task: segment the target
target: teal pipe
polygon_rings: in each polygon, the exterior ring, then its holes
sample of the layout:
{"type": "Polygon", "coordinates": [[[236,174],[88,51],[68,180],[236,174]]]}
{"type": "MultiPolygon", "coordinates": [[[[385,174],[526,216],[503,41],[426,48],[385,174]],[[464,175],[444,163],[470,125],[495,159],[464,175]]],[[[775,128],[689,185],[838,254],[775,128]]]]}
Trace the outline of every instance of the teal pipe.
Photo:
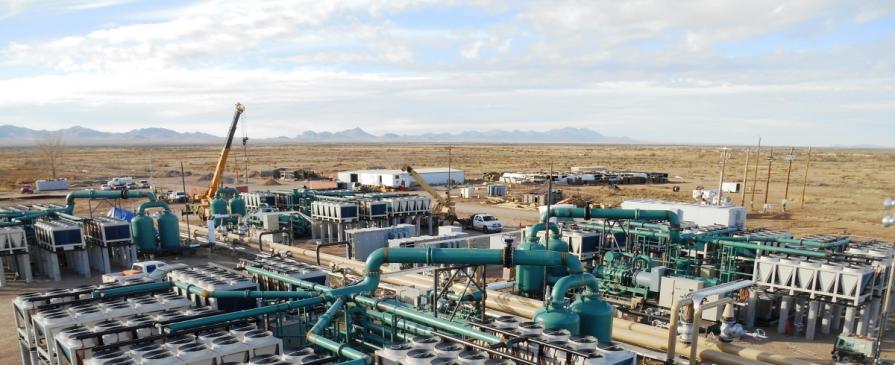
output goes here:
{"type": "Polygon", "coordinates": [[[249,298],[272,299],[302,299],[320,296],[316,293],[305,291],[255,291],[251,290],[237,291],[208,291],[191,284],[176,281],[174,285],[193,294],[203,297],[222,298],[249,298]]]}
{"type": "Polygon", "coordinates": [[[580,218],[589,219],[593,218],[614,219],[641,220],[660,220],[669,222],[669,237],[672,243],[681,243],[681,221],[677,214],[671,211],[663,210],[616,209],[603,209],[593,208],[589,209],[581,208],[552,208],[541,214],[541,222],[548,222],[550,217],[567,218],[580,218]]]}
{"type": "Polygon", "coordinates": [[[577,257],[564,252],[541,250],[513,250],[509,262],[505,262],[504,249],[429,248],[379,248],[369,255],[366,262],[364,279],[356,285],[334,289],[311,289],[324,292],[328,297],[349,296],[361,293],[371,293],[378,287],[380,278],[380,267],[386,263],[462,264],[473,265],[500,264],[507,266],[519,265],[542,266],[561,266],[566,267],[570,274],[578,274],[583,272],[583,267],[577,257]]]}
{"type": "Polygon", "coordinates": [[[589,273],[581,273],[581,274],[565,276],[558,280],[552,289],[551,296],[553,303],[561,304],[564,303],[565,296],[568,291],[576,288],[585,287],[592,294],[599,294],[599,283],[596,277],[589,273]]]}
{"type": "Polygon", "coordinates": [[[169,333],[231,321],[249,318],[296,309],[319,304],[324,302],[324,298],[318,296],[274,305],[227,313],[178,322],[167,324],[165,331],[169,333]]]}
{"type": "Polygon", "coordinates": [[[815,251],[800,249],[786,247],[768,246],[743,242],[739,242],[723,240],[711,240],[711,243],[719,244],[723,246],[737,248],[757,250],[768,252],[777,252],[802,256],[824,258],[832,256],[831,252],[823,251],[815,251]]]}
{"type": "Polygon", "coordinates": [[[149,208],[163,208],[166,212],[171,213],[171,209],[167,202],[161,201],[149,201],[141,204],[138,210],[139,214],[143,215],[145,210],[149,208]]]}
{"type": "MultiPolygon", "coordinates": [[[[429,327],[394,316],[388,313],[370,310],[365,313],[368,317],[379,320],[381,322],[390,326],[394,324],[396,329],[417,335],[428,336],[434,336],[435,332],[429,327]]],[[[385,332],[391,332],[387,327],[385,332]]],[[[376,324],[368,323],[373,326],[376,324]]]]}
{"type": "Polygon", "coordinates": [[[332,306],[322,315],[311,329],[307,332],[307,340],[312,343],[339,356],[347,358],[353,361],[361,361],[357,363],[371,364],[372,360],[370,356],[345,344],[331,340],[321,335],[321,332],[326,328],[341,309],[345,302],[344,298],[341,297],[336,299],[332,306]]]}
{"type": "Polygon", "coordinates": [[[66,197],[66,210],[68,214],[73,214],[76,199],[88,199],[92,200],[97,199],[118,199],[141,198],[146,198],[150,201],[158,201],[154,193],[146,191],[130,190],[106,191],[99,191],[91,189],[70,192],[66,197]]]}
{"type": "Polygon", "coordinates": [[[352,299],[359,304],[385,312],[389,313],[436,328],[455,333],[467,337],[486,342],[492,345],[501,344],[504,342],[504,338],[476,330],[467,325],[445,319],[433,317],[431,314],[422,312],[392,303],[382,301],[372,298],[357,295],[352,299]]]}
{"type": "Polygon", "coordinates": [[[126,286],[98,289],[94,289],[91,294],[93,299],[102,298],[115,297],[128,295],[148,293],[172,288],[172,283],[169,281],[162,281],[160,282],[156,282],[130,285],[126,286]]]}
{"type": "Polygon", "coordinates": [[[538,241],[537,234],[541,231],[548,229],[556,236],[559,236],[559,230],[557,225],[553,223],[547,222],[542,222],[530,225],[526,233],[527,241],[534,242],[538,241]]]}
{"type": "Polygon", "coordinates": [[[327,286],[295,278],[259,268],[250,266],[243,267],[248,272],[286,283],[294,285],[303,289],[309,290],[317,292],[328,293],[334,290],[334,289],[327,286]]]}

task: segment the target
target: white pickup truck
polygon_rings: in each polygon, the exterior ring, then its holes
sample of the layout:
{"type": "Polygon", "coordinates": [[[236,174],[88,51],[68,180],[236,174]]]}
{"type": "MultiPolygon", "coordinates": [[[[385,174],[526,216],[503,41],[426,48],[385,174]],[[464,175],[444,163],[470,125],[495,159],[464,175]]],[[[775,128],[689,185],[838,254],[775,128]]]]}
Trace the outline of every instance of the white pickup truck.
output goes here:
{"type": "Polygon", "coordinates": [[[466,222],[466,228],[477,230],[487,233],[494,233],[502,231],[502,224],[497,218],[492,215],[480,213],[471,216],[466,222]]]}
{"type": "Polygon", "coordinates": [[[187,268],[186,264],[177,264],[169,265],[162,261],[144,261],[140,262],[135,262],[130,270],[121,271],[102,275],[102,283],[124,282],[126,280],[144,278],[148,278],[153,281],[157,281],[163,278],[170,271],[187,268]]]}

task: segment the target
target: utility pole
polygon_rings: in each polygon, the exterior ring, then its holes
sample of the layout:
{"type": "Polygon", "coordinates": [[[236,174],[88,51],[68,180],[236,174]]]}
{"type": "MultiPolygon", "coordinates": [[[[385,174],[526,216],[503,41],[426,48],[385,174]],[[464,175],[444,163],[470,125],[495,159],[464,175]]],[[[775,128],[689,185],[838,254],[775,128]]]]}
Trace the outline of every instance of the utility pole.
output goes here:
{"type": "MultiPolygon", "coordinates": [[[[186,218],[187,229],[187,233],[188,239],[192,242],[191,230],[190,226],[189,215],[193,213],[190,210],[190,204],[188,201],[184,206],[187,211],[186,218]]],[[[184,168],[183,161],[180,161],[181,172],[182,188],[185,193],[186,191],[185,185],[185,181],[184,168]]]]}
{"type": "Polygon", "coordinates": [[[759,137],[758,144],[756,151],[756,158],[755,156],[756,162],[753,177],[752,191],[751,196],[750,205],[750,209],[754,209],[755,193],[756,189],[757,177],[759,167],[760,159],[761,141],[761,137],[759,137]]]}
{"type": "Polygon", "coordinates": [[[748,147],[745,151],[746,153],[746,161],[744,166],[743,175],[743,180],[741,190],[742,188],[741,197],[741,206],[745,207],[746,191],[746,187],[748,180],[748,175],[750,163],[751,151],[748,147]]]}
{"type": "MultiPolygon", "coordinates": [[[[886,286],[885,295],[879,317],[880,322],[874,341],[873,355],[874,359],[873,365],[878,365],[883,363],[880,359],[881,344],[882,340],[887,330],[889,319],[889,310],[891,306],[891,299],[893,287],[895,284],[895,273],[890,272],[886,286]]],[[[882,222],[883,226],[887,228],[895,224],[895,215],[883,216],[882,222]]],[[[895,208],[895,199],[891,198],[886,198],[883,203],[884,209],[889,210],[895,208]]],[[[895,262],[895,252],[893,252],[892,260],[895,262]]]]}
{"type": "Polygon", "coordinates": [[[770,149],[769,156],[765,158],[768,162],[767,178],[766,183],[763,209],[766,209],[768,203],[769,187],[770,182],[771,178],[771,167],[774,160],[773,153],[773,149],[770,149]]]}
{"type": "Polygon", "coordinates": [[[786,206],[788,203],[788,195],[793,161],[795,160],[794,150],[795,149],[791,147],[789,154],[784,156],[784,160],[788,161],[787,174],[785,188],[784,198],[781,204],[782,206],[782,211],[785,212],[786,210],[786,206]]]}
{"type": "Polygon", "coordinates": [[[243,134],[242,143],[244,155],[244,182],[247,186],[249,184],[248,177],[248,166],[247,147],[247,143],[248,139],[245,127],[246,125],[244,122],[242,125],[243,130],[243,134]]]}
{"type": "Polygon", "coordinates": [[[452,183],[451,178],[451,174],[452,154],[452,147],[450,144],[448,147],[448,174],[447,185],[448,193],[450,192],[452,183]]]}
{"type": "Polygon", "coordinates": [[[721,207],[723,200],[723,185],[726,165],[727,161],[730,156],[730,151],[727,147],[723,147],[721,150],[720,162],[721,168],[719,180],[719,190],[718,201],[717,205],[721,207]]]}
{"type": "Polygon", "coordinates": [[[805,172],[804,175],[802,192],[801,193],[800,208],[804,208],[808,174],[810,164],[811,156],[811,152],[812,148],[809,147],[806,158],[805,172]]]}

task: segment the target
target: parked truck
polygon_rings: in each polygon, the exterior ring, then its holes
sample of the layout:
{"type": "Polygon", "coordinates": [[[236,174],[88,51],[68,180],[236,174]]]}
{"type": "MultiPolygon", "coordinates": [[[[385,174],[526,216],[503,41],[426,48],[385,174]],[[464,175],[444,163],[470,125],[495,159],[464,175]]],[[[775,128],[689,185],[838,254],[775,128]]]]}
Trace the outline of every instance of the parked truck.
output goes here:
{"type": "Polygon", "coordinates": [[[488,214],[481,213],[472,215],[467,219],[463,220],[465,228],[469,229],[478,230],[487,233],[494,233],[502,231],[502,224],[495,216],[488,214]]]}

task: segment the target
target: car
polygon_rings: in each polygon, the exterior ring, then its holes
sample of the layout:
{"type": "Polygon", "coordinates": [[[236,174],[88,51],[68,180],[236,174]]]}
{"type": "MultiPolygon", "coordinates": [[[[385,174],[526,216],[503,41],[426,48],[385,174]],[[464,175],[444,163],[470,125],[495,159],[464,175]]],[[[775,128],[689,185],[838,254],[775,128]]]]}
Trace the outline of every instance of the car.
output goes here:
{"type": "Polygon", "coordinates": [[[138,184],[133,182],[131,182],[126,184],[125,188],[130,190],[131,189],[135,189],[139,188],[138,184]]]}
{"type": "Polygon", "coordinates": [[[147,277],[157,270],[166,266],[167,264],[162,261],[144,261],[133,263],[132,268],[121,272],[116,272],[102,275],[102,283],[122,282],[129,279],[137,279],[147,277]]]}
{"type": "Polygon", "coordinates": [[[169,193],[169,197],[168,197],[171,202],[178,203],[183,203],[187,202],[188,198],[185,192],[180,191],[176,192],[169,193]]]}
{"type": "Polygon", "coordinates": [[[498,232],[502,232],[502,225],[500,221],[492,215],[479,213],[481,214],[473,214],[466,222],[467,228],[472,229],[479,230],[486,233],[498,232]]]}
{"type": "Polygon", "coordinates": [[[100,190],[106,191],[109,190],[113,190],[113,187],[108,184],[103,184],[100,186],[100,190]]]}
{"type": "Polygon", "coordinates": [[[140,180],[139,183],[140,188],[150,188],[150,185],[149,181],[145,180],[140,180]]]}
{"type": "Polygon", "coordinates": [[[30,194],[34,193],[34,190],[32,185],[30,184],[24,184],[20,186],[20,193],[23,194],[30,194]]]}

